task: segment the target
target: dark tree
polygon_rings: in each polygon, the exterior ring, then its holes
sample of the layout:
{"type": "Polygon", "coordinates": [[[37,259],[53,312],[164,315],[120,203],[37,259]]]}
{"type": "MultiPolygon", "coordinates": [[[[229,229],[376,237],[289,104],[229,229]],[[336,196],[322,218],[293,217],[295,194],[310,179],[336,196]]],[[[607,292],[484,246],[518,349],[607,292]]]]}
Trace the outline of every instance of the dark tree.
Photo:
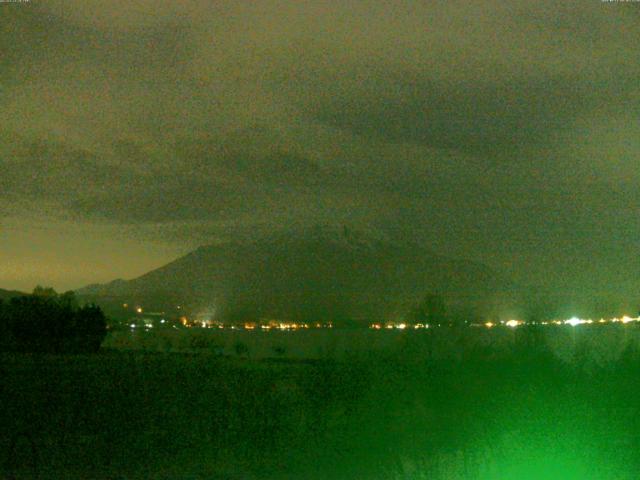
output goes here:
{"type": "Polygon", "coordinates": [[[6,317],[6,306],[2,299],[0,299],[0,349],[2,349],[4,345],[10,343],[9,334],[8,321],[6,317]]]}
{"type": "MultiPolygon", "coordinates": [[[[58,299],[59,295],[57,293],[53,288],[49,287],[43,287],[39,285],[34,288],[31,296],[35,296],[45,298],[54,299],[58,299]]],[[[72,294],[74,292],[69,292],[72,294]]]]}
{"type": "Polygon", "coordinates": [[[93,305],[86,305],[78,309],[75,314],[74,336],[76,339],[78,349],[90,352],[97,352],[107,333],[107,325],[106,318],[99,306],[93,305]]]}
{"type": "Polygon", "coordinates": [[[92,305],[79,308],[72,291],[59,296],[54,290],[37,287],[31,295],[13,298],[0,311],[3,326],[0,330],[4,340],[0,343],[3,347],[26,352],[49,352],[53,353],[72,352],[96,352],[106,335],[106,319],[99,307],[92,305]]]}
{"type": "Polygon", "coordinates": [[[55,297],[35,295],[14,298],[10,300],[7,311],[8,323],[12,339],[19,350],[28,351],[48,351],[52,352],[61,350],[66,336],[70,330],[73,315],[71,311],[66,311],[55,301],[55,297]]]}

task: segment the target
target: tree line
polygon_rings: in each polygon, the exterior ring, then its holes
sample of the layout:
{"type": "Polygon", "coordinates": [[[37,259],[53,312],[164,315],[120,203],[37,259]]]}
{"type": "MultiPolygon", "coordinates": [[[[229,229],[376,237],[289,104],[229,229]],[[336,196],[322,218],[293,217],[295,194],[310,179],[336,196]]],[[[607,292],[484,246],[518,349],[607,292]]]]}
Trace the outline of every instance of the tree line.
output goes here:
{"type": "Polygon", "coordinates": [[[0,350],[36,353],[84,353],[97,352],[107,333],[107,323],[106,318],[100,307],[92,304],[80,306],[72,290],[59,295],[54,289],[37,286],[31,294],[12,298],[6,302],[0,301],[0,350]]]}

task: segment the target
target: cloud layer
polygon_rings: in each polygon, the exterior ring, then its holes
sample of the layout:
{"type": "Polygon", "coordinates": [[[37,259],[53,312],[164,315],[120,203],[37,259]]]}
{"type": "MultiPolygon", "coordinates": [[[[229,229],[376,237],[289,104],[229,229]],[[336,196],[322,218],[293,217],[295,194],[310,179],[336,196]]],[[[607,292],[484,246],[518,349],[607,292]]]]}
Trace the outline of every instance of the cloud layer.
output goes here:
{"type": "Polygon", "coordinates": [[[635,4],[590,2],[389,2],[191,1],[53,0],[47,3],[1,4],[0,57],[0,216],[92,225],[120,225],[172,243],[195,245],[220,235],[260,228],[279,228],[295,222],[346,222],[385,228],[397,235],[415,235],[444,253],[480,258],[521,278],[552,279],[556,284],[603,285],[616,280],[630,290],[640,286],[635,263],[639,234],[639,128],[640,18],[635,4]]]}

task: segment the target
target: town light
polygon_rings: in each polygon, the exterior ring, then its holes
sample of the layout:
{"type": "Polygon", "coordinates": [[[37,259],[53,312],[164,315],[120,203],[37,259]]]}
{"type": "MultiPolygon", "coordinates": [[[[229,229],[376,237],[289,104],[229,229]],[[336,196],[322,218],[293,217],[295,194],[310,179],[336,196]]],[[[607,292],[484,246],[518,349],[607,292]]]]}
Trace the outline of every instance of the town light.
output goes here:
{"type": "Polygon", "coordinates": [[[572,326],[573,327],[585,323],[585,321],[580,319],[576,317],[573,317],[568,320],[567,319],[564,323],[572,326]]]}

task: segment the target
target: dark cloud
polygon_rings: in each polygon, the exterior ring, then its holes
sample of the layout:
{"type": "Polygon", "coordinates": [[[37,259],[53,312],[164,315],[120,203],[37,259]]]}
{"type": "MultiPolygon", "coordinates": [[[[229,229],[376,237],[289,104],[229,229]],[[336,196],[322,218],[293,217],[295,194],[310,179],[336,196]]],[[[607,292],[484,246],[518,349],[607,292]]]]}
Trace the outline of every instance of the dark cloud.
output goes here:
{"type": "Polygon", "coordinates": [[[625,283],[629,291],[639,286],[632,261],[640,232],[638,221],[638,94],[640,22],[635,5],[594,2],[373,2],[294,2],[59,0],[0,5],[0,120],[0,216],[64,225],[67,219],[92,230],[110,225],[132,236],[191,246],[212,239],[283,227],[290,223],[340,222],[379,226],[398,236],[416,235],[441,252],[480,259],[525,279],[585,285],[625,283]]]}
{"type": "Polygon", "coordinates": [[[392,142],[413,142],[436,148],[467,150],[478,153],[502,151],[506,148],[531,144],[538,145],[552,140],[558,130],[566,129],[576,116],[607,104],[612,100],[621,103],[628,102],[633,96],[631,79],[613,79],[602,86],[579,78],[517,78],[498,83],[484,84],[470,80],[465,82],[440,84],[423,80],[413,75],[414,78],[390,78],[387,83],[369,94],[346,99],[338,98],[320,105],[312,112],[319,120],[341,128],[346,128],[362,135],[380,137],[392,142]]]}

